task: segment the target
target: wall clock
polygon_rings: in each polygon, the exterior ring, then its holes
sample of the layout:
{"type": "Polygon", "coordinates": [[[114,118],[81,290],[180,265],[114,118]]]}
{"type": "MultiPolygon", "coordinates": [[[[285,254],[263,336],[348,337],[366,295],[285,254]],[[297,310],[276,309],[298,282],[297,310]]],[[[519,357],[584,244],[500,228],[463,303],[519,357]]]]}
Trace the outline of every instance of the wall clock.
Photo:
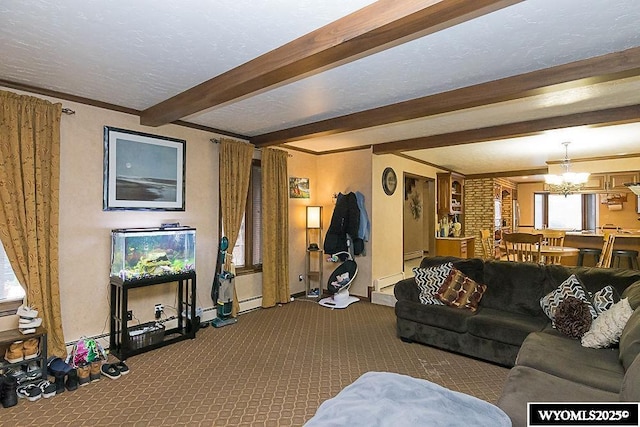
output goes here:
{"type": "Polygon", "coordinates": [[[382,185],[384,192],[388,195],[392,195],[395,191],[397,187],[397,177],[395,172],[390,166],[384,169],[382,176],[382,185]]]}

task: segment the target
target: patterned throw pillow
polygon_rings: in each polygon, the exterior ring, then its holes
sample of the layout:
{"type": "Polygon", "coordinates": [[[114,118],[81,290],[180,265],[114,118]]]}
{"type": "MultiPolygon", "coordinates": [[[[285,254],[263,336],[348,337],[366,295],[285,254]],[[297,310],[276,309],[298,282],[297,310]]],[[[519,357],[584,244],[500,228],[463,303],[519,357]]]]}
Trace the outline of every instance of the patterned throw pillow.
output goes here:
{"type": "Polygon", "coordinates": [[[487,288],[486,285],[479,284],[453,267],[447,278],[438,291],[436,297],[446,304],[453,307],[470,309],[471,311],[475,312],[482,297],[487,288]]]}
{"type": "Polygon", "coordinates": [[[592,305],[596,311],[597,315],[599,315],[612,307],[616,302],[620,301],[620,297],[618,293],[614,287],[610,285],[607,285],[592,295],[591,300],[592,305]]]}
{"type": "Polygon", "coordinates": [[[555,313],[555,317],[554,322],[556,329],[571,338],[578,339],[582,337],[590,328],[593,320],[588,305],[575,297],[569,296],[564,299],[559,305],[555,313]]]}
{"type": "Polygon", "coordinates": [[[629,300],[625,298],[616,303],[608,310],[604,312],[594,320],[590,328],[582,337],[581,342],[582,346],[592,348],[601,348],[608,347],[618,342],[627,322],[633,313],[628,301],[629,300]]]}
{"type": "Polygon", "coordinates": [[[591,303],[588,292],[578,278],[573,274],[568,278],[553,291],[541,298],[540,303],[541,307],[544,312],[553,322],[555,318],[555,313],[560,303],[568,296],[572,296],[588,304],[592,318],[597,318],[597,313],[591,303]]]}
{"type": "Polygon", "coordinates": [[[448,276],[452,268],[452,262],[447,263],[432,267],[426,268],[413,268],[415,279],[420,292],[420,302],[423,304],[443,305],[443,302],[434,296],[448,276]]]}

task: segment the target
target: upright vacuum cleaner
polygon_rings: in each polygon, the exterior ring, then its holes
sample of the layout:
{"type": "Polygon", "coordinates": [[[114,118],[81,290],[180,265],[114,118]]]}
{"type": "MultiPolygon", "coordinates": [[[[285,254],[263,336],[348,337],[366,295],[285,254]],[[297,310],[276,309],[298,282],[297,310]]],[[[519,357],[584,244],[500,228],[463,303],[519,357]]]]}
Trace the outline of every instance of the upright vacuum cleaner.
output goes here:
{"type": "Polygon", "coordinates": [[[219,245],[219,250],[211,293],[212,300],[216,305],[217,313],[217,317],[210,322],[214,327],[218,328],[233,324],[237,322],[236,318],[231,317],[233,305],[234,287],[234,282],[235,276],[230,272],[224,271],[224,266],[226,254],[229,245],[227,237],[223,236],[219,245]]]}

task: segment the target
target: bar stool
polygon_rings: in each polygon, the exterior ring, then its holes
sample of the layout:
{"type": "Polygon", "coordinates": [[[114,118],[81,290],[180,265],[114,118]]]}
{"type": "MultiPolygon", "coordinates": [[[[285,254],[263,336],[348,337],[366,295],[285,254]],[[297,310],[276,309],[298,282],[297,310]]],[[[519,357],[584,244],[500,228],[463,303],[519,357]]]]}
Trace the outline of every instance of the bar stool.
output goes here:
{"type": "Polygon", "coordinates": [[[579,248],[579,252],[577,261],[577,265],[579,266],[583,266],[584,257],[585,255],[594,257],[594,264],[598,262],[600,258],[602,251],[602,249],[598,248],[579,248]]]}
{"type": "Polygon", "coordinates": [[[613,259],[612,266],[614,268],[620,268],[620,263],[622,258],[628,260],[628,265],[630,269],[640,270],[638,259],[639,252],[635,250],[613,250],[612,255],[613,259]]]}

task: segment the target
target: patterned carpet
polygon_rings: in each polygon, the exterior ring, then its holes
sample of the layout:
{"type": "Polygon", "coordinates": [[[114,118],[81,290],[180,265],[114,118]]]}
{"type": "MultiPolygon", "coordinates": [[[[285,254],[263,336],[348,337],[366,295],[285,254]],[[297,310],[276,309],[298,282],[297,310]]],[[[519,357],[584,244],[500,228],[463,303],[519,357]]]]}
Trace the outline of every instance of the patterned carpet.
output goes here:
{"type": "Polygon", "coordinates": [[[53,397],[32,402],[23,399],[13,408],[0,408],[0,426],[97,426],[101,425],[140,426],[254,426],[301,426],[312,416],[323,401],[330,398],[367,371],[389,371],[426,379],[455,390],[495,403],[508,373],[508,369],[435,349],[424,345],[402,343],[395,335],[395,317],[393,308],[360,301],[343,310],[332,310],[306,300],[298,300],[280,307],[254,311],[240,316],[237,324],[218,329],[210,327],[200,330],[196,339],[181,342],[130,358],[127,362],[131,370],[129,374],[114,380],[104,377],[99,381],[53,397]]]}

